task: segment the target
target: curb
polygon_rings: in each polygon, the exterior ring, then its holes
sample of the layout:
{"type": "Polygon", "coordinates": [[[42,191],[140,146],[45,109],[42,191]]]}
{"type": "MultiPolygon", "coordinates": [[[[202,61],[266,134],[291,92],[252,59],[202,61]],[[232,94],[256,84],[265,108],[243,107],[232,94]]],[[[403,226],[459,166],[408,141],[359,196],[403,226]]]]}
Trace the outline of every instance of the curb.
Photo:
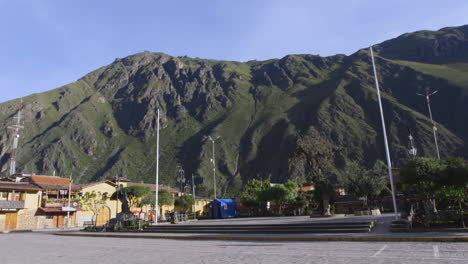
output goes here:
{"type": "Polygon", "coordinates": [[[212,240],[243,241],[282,241],[299,242],[330,241],[346,241],[351,242],[367,241],[404,242],[468,242],[468,237],[241,237],[219,236],[214,237],[202,236],[182,236],[138,235],[112,234],[101,235],[99,234],[84,234],[62,233],[55,233],[55,235],[64,236],[96,237],[117,238],[133,238],[156,239],[168,239],[191,240],[212,240]]]}
{"type": "Polygon", "coordinates": [[[18,233],[33,232],[33,230],[29,229],[22,229],[18,230],[6,230],[0,231],[0,233],[6,234],[11,233],[18,233]]]}

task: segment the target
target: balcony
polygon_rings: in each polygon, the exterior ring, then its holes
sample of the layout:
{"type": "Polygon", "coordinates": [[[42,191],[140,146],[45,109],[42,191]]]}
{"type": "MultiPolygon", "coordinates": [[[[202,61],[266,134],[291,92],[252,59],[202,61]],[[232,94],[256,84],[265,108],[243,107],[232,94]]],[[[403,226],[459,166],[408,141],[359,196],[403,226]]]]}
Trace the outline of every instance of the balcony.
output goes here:
{"type": "Polygon", "coordinates": [[[0,200],[0,210],[8,211],[9,210],[23,209],[24,207],[25,202],[23,201],[12,201],[0,200]]]}
{"type": "Polygon", "coordinates": [[[41,207],[48,208],[60,207],[64,207],[68,206],[68,199],[47,199],[42,201],[41,207]]]}

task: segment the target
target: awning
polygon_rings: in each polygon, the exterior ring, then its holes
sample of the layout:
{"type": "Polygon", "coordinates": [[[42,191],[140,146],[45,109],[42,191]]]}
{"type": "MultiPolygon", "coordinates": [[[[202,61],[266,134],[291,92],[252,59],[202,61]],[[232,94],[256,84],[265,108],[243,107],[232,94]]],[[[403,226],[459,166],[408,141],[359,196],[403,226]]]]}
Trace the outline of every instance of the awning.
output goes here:
{"type": "Polygon", "coordinates": [[[67,211],[63,211],[61,207],[52,207],[48,208],[40,207],[39,209],[46,213],[64,213],[67,211]]]}

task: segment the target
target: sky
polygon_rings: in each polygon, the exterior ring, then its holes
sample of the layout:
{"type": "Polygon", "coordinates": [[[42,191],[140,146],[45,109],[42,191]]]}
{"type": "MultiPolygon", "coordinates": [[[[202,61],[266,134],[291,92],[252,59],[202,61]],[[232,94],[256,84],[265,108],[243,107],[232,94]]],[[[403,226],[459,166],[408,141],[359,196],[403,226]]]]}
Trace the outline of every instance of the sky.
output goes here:
{"type": "Polygon", "coordinates": [[[404,33],[420,30],[437,30],[444,27],[468,24],[468,0],[340,0],[176,0],[134,0],[130,1],[110,0],[0,0],[0,102],[50,90],[75,81],[93,70],[111,63],[117,58],[121,58],[143,51],[162,52],[172,55],[236,61],[261,60],[284,57],[289,54],[317,54],[323,56],[338,54],[351,54],[362,48],[396,37],[404,33]]]}

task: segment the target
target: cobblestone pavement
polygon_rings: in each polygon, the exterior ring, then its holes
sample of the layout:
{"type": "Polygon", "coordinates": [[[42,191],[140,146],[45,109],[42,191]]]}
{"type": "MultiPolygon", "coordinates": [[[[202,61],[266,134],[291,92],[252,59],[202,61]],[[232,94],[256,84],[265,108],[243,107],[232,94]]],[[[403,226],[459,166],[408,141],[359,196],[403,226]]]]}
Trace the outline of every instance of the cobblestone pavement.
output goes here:
{"type": "Polygon", "coordinates": [[[81,263],[202,263],[283,263],[423,263],[468,263],[468,243],[401,242],[252,242],[230,241],[207,241],[122,238],[68,237],[57,236],[47,233],[13,233],[9,234],[0,234],[0,264],[21,263],[81,263]]]}

